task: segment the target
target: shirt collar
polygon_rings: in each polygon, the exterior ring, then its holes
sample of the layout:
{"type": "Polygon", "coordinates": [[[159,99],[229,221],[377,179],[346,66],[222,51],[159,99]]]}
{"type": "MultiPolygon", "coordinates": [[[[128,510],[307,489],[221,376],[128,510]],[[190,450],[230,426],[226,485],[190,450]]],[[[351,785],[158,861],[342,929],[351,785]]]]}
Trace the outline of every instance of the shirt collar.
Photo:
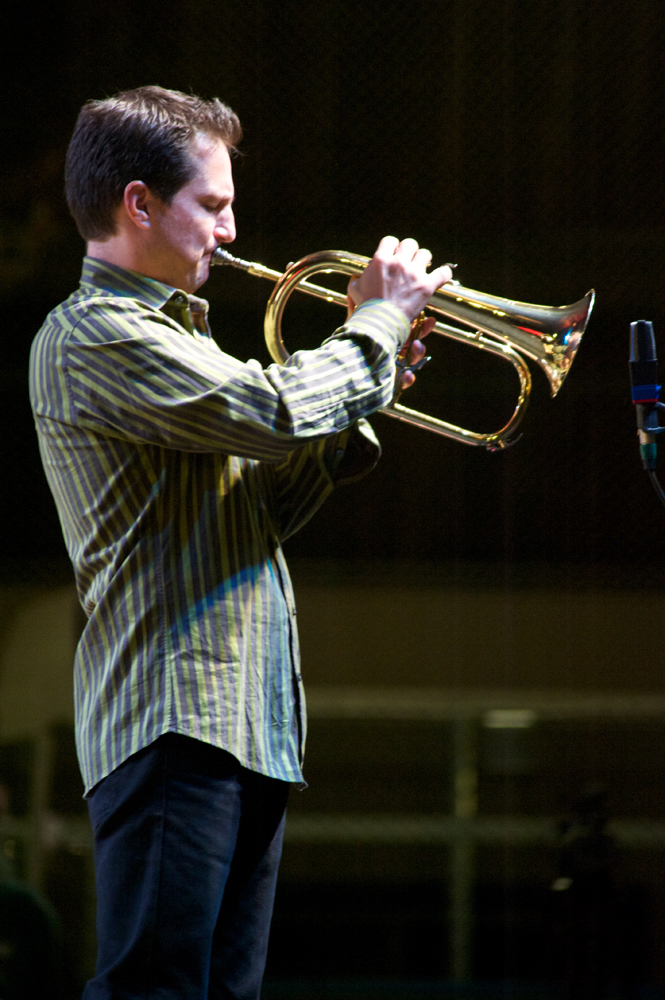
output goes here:
{"type": "Polygon", "coordinates": [[[207,319],[208,302],[204,299],[191,295],[157,280],[99,259],[86,256],[83,260],[81,287],[92,286],[95,292],[115,296],[124,296],[138,300],[171,316],[189,331],[193,333],[192,326],[200,333],[208,333],[207,319]]]}

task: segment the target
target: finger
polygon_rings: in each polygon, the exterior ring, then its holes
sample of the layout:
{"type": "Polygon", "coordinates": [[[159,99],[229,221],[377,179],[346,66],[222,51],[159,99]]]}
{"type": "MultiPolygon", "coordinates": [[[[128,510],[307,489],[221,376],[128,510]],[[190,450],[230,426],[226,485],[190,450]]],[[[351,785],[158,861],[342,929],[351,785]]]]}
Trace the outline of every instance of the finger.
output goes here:
{"type": "Polygon", "coordinates": [[[407,239],[401,241],[395,251],[395,256],[398,256],[408,261],[410,261],[414,259],[419,249],[417,241],[408,237],[407,239]]]}
{"type": "Polygon", "coordinates": [[[425,348],[420,340],[414,340],[411,345],[409,353],[409,365],[415,364],[422,359],[425,354],[425,348]]]}
{"type": "Polygon", "coordinates": [[[349,293],[347,293],[347,313],[346,320],[348,321],[351,317],[356,308],[356,304],[355,302],[349,293]]]}
{"type": "Polygon", "coordinates": [[[433,285],[434,290],[441,287],[452,280],[452,271],[449,265],[443,265],[428,273],[428,278],[437,283],[433,285]]]}
{"type": "Polygon", "coordinates": [[[415,375],[410,371],[406,371],[402,377],[401,382],[401,387],[403,390],[408,388],[414,384],[415,380],[415,375]]]}
{"type": "Polygon", "coordinates": [[[431,264],[432,260],[432,255],[430,251],[425,248],[419,248],[414,257],[414,262],[418,263],[426,268],[431,264]]]}
{"type": "Polygon", "coordinates": [[[390,236],[385,236],[380,242],[374,256],[378,256],[385,258],[393,256],[399,245],[399,241],[397,238],[390,236]]]}
{"type": "MultiPolygon", "coordinates": [[[[424,339],[428,334],[432,332],[436,324],[436,319],[433,317],[428,317],[423,320],[420,329],[418,333],[419,339],[424,339]]],[[[423,346],[423,352],[425,349],[423,346]]]]}
{"type": "Polygon", "coordinates": [[[347,297],[354,305],[354,306],[358,304],[357,299],[359,298],[359,294],[357,288],[358,278],[354,278],[349,281],[347,288],[347,297]]]}

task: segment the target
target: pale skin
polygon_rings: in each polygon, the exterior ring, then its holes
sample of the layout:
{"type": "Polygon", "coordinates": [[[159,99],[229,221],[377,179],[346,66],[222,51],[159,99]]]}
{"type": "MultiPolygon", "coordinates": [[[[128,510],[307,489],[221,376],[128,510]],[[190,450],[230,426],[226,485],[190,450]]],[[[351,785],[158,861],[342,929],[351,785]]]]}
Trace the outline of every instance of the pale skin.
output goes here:
{"type": "MultiPolygon", "coordinates": [[[[199,134],[192,144],[191,154],[195,169],[192,179],[179,190],[168,204],[154,194],[142,180],[133,180],[126,186],[122,202],[116,210],[114,234],[102,241],[89,241],[87,255],[139,273],[192,294],[208,279],[211,254],[219,245],[233,242],[236,232],[233,209],[234,189],[230,156],[224,142],[199,134]]],[[[435,290],[452,278],[451,269],[445,265],[430,272],[431,254],[411,239],[399,240],[389,236],[382,239],[368,267],[349,286],[350,310],[370,298],[384,299],[399,308],[410,322],[417,317],[435,290]]],[[[424,356],[424,347],[420,341],[414,341],[410,353],[410,363],[414,364],[424,356]]],[[[415,380],[412,372],[405,372],[401,386],[406,389],[415,380]]],[[[427,319],[421,331],[422,337],[431,331],[435,320],[427,319]]]]}

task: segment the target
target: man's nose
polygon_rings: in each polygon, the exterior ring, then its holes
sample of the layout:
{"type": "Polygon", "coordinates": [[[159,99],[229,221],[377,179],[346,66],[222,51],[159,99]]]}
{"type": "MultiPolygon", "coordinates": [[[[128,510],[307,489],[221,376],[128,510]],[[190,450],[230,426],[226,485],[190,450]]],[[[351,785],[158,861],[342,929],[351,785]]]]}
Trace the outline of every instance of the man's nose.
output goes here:
{"type": "Polygon", "coordinates": [[[236,236],[236,231],[235,220],[233,212],[230,209],[222,215],[215,226],[214,234],[216,239],[220,242],[225,243],[229,243],[234,241],[236,236]]]}

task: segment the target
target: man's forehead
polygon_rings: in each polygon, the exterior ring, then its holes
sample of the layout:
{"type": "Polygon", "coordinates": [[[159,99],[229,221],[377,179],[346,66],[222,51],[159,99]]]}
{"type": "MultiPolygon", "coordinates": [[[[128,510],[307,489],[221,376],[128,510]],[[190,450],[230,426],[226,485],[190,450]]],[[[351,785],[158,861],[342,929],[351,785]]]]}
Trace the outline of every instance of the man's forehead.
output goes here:
{"type": "Polygon", "coordinates": [[[196,187],[212,185],[216,186],[233,187],[231,159],[226,144],[219,138],[202,135],[196,137],[192,142],[190,153],[194,172],[186,187],[196,187]]]}
{"type": "Polygon", "coordinates": [[[222,139],[216,136],[201,132],[197,132],[192,139],[190,143],[190,154],[193,158],[200,159],[205,159],[219,152],[230,160],[230,156],[226,145],[222,139]]]}

